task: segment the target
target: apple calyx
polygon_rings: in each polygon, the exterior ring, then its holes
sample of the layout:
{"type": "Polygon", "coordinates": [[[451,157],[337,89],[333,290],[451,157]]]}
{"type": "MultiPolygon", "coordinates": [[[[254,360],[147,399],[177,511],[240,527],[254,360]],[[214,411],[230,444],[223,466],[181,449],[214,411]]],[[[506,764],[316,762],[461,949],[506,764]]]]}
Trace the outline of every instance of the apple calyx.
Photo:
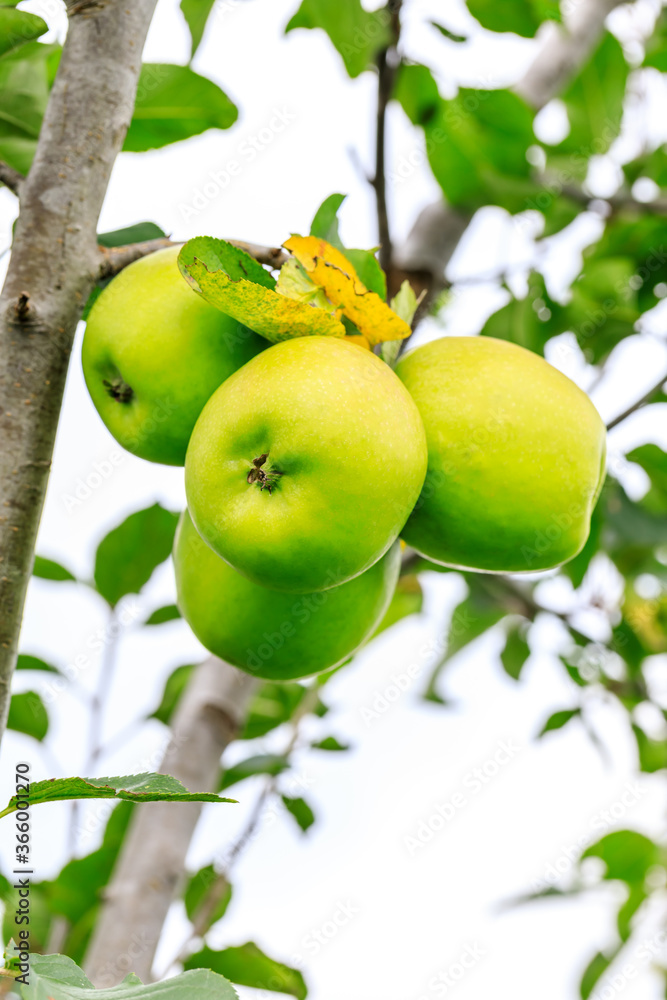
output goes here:
{"type": "Polygon", "coordinates": [[[260,486],[260,491],[267,489],[270,495],[278,480],[284,473],[270,467],[267,470],[263,468],[268,459],[268,453],[265,453],[252,460],[252,467],[247,475],[246,480],[249,484],[256,483],[260,486]]]}
{"type": "Polygon", "coordinates": [[[133,389],[119,376],[110,380],[103,380],[103,384],[109,395],[118,402],[125,403],[129,402],[133,396],[133,389]]]}

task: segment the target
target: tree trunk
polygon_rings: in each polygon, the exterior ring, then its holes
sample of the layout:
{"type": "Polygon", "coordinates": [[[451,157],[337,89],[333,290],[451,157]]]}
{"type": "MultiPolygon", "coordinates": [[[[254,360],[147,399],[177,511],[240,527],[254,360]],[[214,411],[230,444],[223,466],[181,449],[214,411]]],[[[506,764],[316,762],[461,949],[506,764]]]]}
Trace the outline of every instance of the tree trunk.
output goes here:
{"type": "Polygon", "coordinates": [[[26,179],[20,185],[20,212],[6,281],[0,300],[0,501],[0,739],[4,733],[24,602],[33,562],[35,542],[45,493],[70,352],[78,320],[101,267],[96,238],[97,222],[115,159],[121,148],[132,115],[144,43],[156,0],[107,0],[98,4],[83,0],[69,0],[69,31],[44,120],[33,165],[26,179]]]}
{"type": "MultiPolygon", "coordinates": [[[[132,971],[145,982],[150,981],[153,962],[163,925],[176,892],[182,881],[187,853],[202,807],[199,803],[146,803],[136,809],[86,957],[86,973],[97,988],[113,987],[132,971]]],[[[257,681],[213,656],[197,668],[175,717],[171,738],[160,771],[175,776],[191,791],[212,791],[219,779],[221,753],[237,735],[257,681]]],[[[213,808],[219,809],[221,829],[235,806],[222,804],[213,808]]]]}

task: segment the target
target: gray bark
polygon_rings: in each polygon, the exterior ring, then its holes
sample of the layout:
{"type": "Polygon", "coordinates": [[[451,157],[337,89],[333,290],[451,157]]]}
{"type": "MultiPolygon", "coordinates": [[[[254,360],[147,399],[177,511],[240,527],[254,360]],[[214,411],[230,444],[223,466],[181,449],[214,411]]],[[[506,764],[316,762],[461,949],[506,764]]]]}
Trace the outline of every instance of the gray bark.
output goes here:
{"type": "Polygon", "coordinates": [[[77,323],[101,265],[96,239],[97,222],[111,172],[132,115],[143,47],[156,0],[107,0],[96,5],[79,0],[69,4],[70,23],[62,58],[45,116],[33,165],[20,187],[20,211],[7,277],[0,300],[0,603],[0,739],[4,731],[25,595],[34,557],[34,546],[45,493],[71,346],[77,323]]]}
{"type": "MultiPolygon", "coordinates": [[[[131,971],[148,983],[161,932],[171,904],[183,878],[186,856],[202,807],[200,803],[165,803],[144,804],[136,809],[86,957],[86,973],[97,988],[107,988],[117,984],[131,971]]],[[[183,697],[173,724],[172,733],[160,770],[176,777],[191,791],[211,791],[219,778],[221,753],[237,735],[244,718],[248,702],[257,684],[256,680],[211,656],[199,666],[183,697]]],[[[218,806],[222,828],[233,805],[222,804],[218,806]]]]}

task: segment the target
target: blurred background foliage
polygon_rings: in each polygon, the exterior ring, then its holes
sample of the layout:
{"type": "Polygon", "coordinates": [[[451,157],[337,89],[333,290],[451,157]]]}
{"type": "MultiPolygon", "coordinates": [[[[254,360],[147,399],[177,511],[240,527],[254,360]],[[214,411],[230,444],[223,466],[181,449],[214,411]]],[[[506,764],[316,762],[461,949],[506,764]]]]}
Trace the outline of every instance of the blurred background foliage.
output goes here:
{"type": "MultiPolygon", "coordinates": [[[[658,10],[653,28],[631,46],[608,30],[558,97],[567,122],[562,137],[547,141],[536,119],[543,113],[512,89],[464,89],[443,97],[432,67],[420,64],[399,40],[401,4],[368,12],[358,0],[304,0],[285,25],[286,32],[304,29],[326,31],[350,77],[377,70],[393,57],[390,97],[422,132],[429,164],[447,205],[469,219],[488,206],[499,206],[536,231],[527,282],[515,281],[509,272],[479,277],[503,290],[506,302],[484,324],[479,335],[509,339],[553,360],[555,345],[583,352],[585,388],[591,390],[605,379],[610,355],[621,343],[646,330],[664,330],[667,313],[667,151],[643,125],[638,111],[647,75],[667,73],[667,11],[658,10]],[[548,245],[585,216],[596,219],[599,233],[584,249],[565,290],[551,287],[542,262],[548,245]],[[611,158],[619,177],[604,195],[589,182],[603,157],[611,158]],[[630,122],[632,139],[618,142],[630,122]]],[[[623,711],[636,745],[637,769],[663,780],[667,762],[667,453],[658,443],[648,442],[622,455],[612,442],[609,471],[584,551],[557,573],[509,577],[462,573],[468,592],[454,612],[442,654],[423,690],[423,697],[448,709],[447,669],[458,653],[493,628],[505,636],[497,666],[518,683],[530,656],[534,623],[545,615],[558,622],[563,638],[560,661],[570,683],[570,700],[540,724],[537,736],[565,727],[583,727],[602,755],[607,752],[590,708],[610,701],[623,711]]],[[[265,775],[266,782],[248,830],[230,847],[223,871],[210,866],[186,879],[183,901],[201,951],[177,957],[187,968],[210,967],[237,982],[305,998],[307,989],[301,973],[265,956],[253,943],[214,952],[205,942],[207,931],[222,918],[231,897],[233,864],[250,842],[259,810],[269,799],[288,811],[304,832],[317,820],[309,803],[285,784],[301,721],[309,713],[326,716],[326,676],[313,684],[263,684],[254,696],[241,738],[249,742],[247,758],[221,774],[220,789],[234,788],[250,776],[265,775]],[[287,734],[283,753],[254,752],[251,743],[283,725],[287,734]]],[[[0,10],[0,80],[0,157],[21,173],[29,168],[59,57],[59,45],[39,42],[47,23],[5,1],[0,10]]],[[[608,880],[623,887],[615,937],[606,951],[595,955],[581,977],[581,998],[592,996],[610,965],[623,952],[642,907],[665,892],[667,848],[632,830],[617,830],[588,846],[570,880],[530,897],[581,894],[608,880]],[[589,857],[599,859],[592,879],[581,874],[589,857]]],[[[35,887],[31,944],[36,950],[60,949],[80,963],[133,808],[125,802],[112,811],[100,848],[70,862],[58,877],[35,887]]],[[[147,64],[143,68],[135,112],[124,148],[136,152],[158,148],[213,128],[226,129],[236,120],[237,108],[218,86],[185,66],[147,64]]],[[[111,624],[122,596],[139,593],[170,552],[177,515],[157,505],[132,515],[100,542],[88,585],[106,602],[111,624]]],[[[562,20],[559,4],[550,0],[467,0],[470,12],[486,30],[532,38],[562,20]]],[[[421,610],[420,572],[440,569],[407,552],[401,581],[383,628],[421,610]]],[[[37,692],[21,692],[12,701],[9,726],[43,742],[49,727],[48,709],[37,692]]],[[[644,406],[654,416],[655,428],[667,428],[666,372],[655,371],[632,405],[610,422],[613,430],[644,406]]],[[[168,725],[193,669],[188,663],[172,672],[153,717],[168,725]]],[[[196,54],[215,0],[182,0],[181,7],[196,54]]],[[[67,567],[38,558],[34,574],[62,587],[77,581],[67,567]]],[[[138,223],[136,228],[100,237],[109,247],[162,234],[160,227],[138,223]]],[[[442,36],[443,56],[467,39],[447,23],[446,8],[434,28],[442,36]]],[[[69,683],[55,665],[25,653],[18,669],[46,672],[58,683],[69,683]]],[[[446,280],[444,294],[431,298],[430,313],[444,323],[456,280],[446,280]]],[[[154,628],[179,616],[174,604],[155,609],[141,627],[154,628]]],[[[345,752],[335,737],[313,744],[313,752],[345,752]]],[[[14,894],[5,879],[0,890],[10,913],[14,894]]],[[[93,742],[88,765],[94,770],[102,749],[93,742]]]]}

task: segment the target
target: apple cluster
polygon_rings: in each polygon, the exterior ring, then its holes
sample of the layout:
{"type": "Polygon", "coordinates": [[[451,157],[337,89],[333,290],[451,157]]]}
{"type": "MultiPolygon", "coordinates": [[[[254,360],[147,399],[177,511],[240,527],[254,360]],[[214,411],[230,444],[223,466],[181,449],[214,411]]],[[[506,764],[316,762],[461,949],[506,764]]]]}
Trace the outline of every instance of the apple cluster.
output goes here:
{"type": "Polygon", "coordinates": [[[391,601],[399,577],[402,541],[436,564],[493,572],[537,571],[554,567],[578,554],[588,537],[591,514],[604,479],[605,427],[586,394],[542,358],[507,341],[480,337],[441,337],[405,354],[394,369],[352,337],[303,336],[272,344],[198,296],[183,279],[177,266],[178,248],[168,248],[131,264],[103,291],[90,312],[83,347],[83,368],[90,394],[103,421],[122,446],[146,460],[184,466],[187,503],[175,538],[174,559],[180,610],[204,646],[219,657],[257,676],[281,681],[312,675],[343,663],[375,632],[391,601]]]}

